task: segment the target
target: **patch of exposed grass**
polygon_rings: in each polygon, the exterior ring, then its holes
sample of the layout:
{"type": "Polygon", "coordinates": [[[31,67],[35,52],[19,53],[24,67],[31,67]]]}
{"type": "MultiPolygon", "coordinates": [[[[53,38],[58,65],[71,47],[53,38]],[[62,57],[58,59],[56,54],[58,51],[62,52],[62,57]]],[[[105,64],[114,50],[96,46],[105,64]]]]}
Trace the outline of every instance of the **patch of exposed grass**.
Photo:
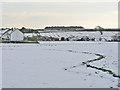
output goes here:
{"type": "Polygon", "coordinates": [[[92,68],[103,71],[103,72],[107,72],[113,76],[113,77],[117,77],[120,78],[120,76],[115,74],[110,70],[105,69],[96,67],[94,66],[92,66],[88,64],[86,64],[86,66],[92,68]]]}
{"type": "MultiPolygon", "coordinates": [[[[102,68],[96,67],[89,64],[88,63],[96,61],[101,60],[106,57],[100,54],[95,54],[96,56],[100,56],[98,58],[91,60],[90,60],[86,62],[82,62],[81,66],[82,65],[86,65],[86,67],[88,67],[96,69],[104,72],[108,72],[110,74],[114,77],[120,78],[120,76],[115,74],[110,70],[109,70],[102,68]]],[[[90,54],[92,53],[86,52],[82,52],[86,54],[90,54]]],[[[72,52],[72,50],[69,50],[69,52],[72,52]]],[[[73,68],[77,67],[75,66],[71,67],[73,68]]],[[[65,70],[67,70],[66,68],[65,70]]]]}
{"type": "Polygon", "coordinates": [[[104,58],[105,58],[105,56],[98,54],[94,54],[97,56],[99,56],[99,58],[87,61],[87,62],[91,62],[100,60],[104,58]]]}

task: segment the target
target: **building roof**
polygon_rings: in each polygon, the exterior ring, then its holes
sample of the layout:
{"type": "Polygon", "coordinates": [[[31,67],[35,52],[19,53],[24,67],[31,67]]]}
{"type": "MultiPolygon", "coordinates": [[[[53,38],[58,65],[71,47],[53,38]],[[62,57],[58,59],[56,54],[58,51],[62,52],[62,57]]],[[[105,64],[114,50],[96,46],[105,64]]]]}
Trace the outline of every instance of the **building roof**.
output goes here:
{"type": "Polygon", "coordinates": [[[15,31],[19,29],[9,29],[5,31],[2,35],[2,36],[6,34],[10,34],[9,35],[15,31]]]}

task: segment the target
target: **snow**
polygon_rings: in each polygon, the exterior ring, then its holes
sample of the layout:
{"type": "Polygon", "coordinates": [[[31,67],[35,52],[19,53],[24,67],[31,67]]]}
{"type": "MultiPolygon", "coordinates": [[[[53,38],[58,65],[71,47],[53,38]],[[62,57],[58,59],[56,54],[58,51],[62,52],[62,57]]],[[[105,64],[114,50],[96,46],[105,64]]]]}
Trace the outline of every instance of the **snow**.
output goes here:
{"type": "Polygon", "coordinates": [[[27,37],[37,36],[37,34],[33,33],[24,33],[24,36],[26,37],[29,36],[27,37]]]}
{"type": "MultiPolygon", "coordinates": [[[[76,37],[79,36],[77,37],[87,36],[92,38],[95,37],[96,38],[101,36],[99,31],[95,31],[85,32],[86,31],[80,32],[76,32],[70,31],[72,32],[68,31],[70,32],[58,32],[44,33],[40,33],[41,36],[47,36],[51,37],[49,36],[55,37],[59,37],[59,38],[63,37],[67,38],[68,37],[74,36],[76,37]]],[[[118,33],[119,32],[111,32],[103,31],[103,33],[102,37],[107,38],[112,36],[118,33]]]]}
{"type": "Polygon", "coordinates": [[[10,29],[2,30],[0,28],[0,33],[4,33],[10,29]]]}
{"type": "Polygon", "coordinates": [[[26,37],[30,37],[39,35],[45,37],[50,37],[59,38],[60,41],[61,39],[61,37],[67,38],[71,38],[70,41],[73,41],[78,40],[84,37],[89,37],[87,38],[91,39],[95,38],[95,41],[99,41],[99,38],[102,38],[102,41],[111,40],[113,39],[113,36],[120,36],[118,32],[116,31],[112,32],[114,31],[103,31],[103,32],[102,36],[99,31],[88,31],[90,32],[83,31],[79,32],[81,31],[58,31],[56,32],[40,32],[39,34],[33,33],[25,33],[24,36],[26,37]]]}
{"type": "Polygon", "coordinates": [[[52,42],[46,41],[40,41],[39,44],[3,44],[2,47],[2,71],[3,69],[2,76],[3,74],[2,81],[2,87],[5,88],[108,88],[112,87],[117,88],[118,82],[118,78],[114,77],[106,72],[104,72],[81,65],[82,62],[85,62],[92,59],[98,58],[99,57],[94,54],[100,54],[105,56],[105,58],[101,60],[89,63],[91,64],[89,65],[93,65],[97,67],[102,67],[111,70],[116,74],[118,73],[118,43],[116,42],[84,42],[68,41],[70,42],[64,41],[55,41],[57,42],[51,41],[52,42]],[[87,54],[83,53],[85,52],[90,52],[87,54]],[[74,68],[73,67],[73,66],[78,66],[74,68]]]}
{"type": "Polygon", "coordinates": [[[0,36],[1,38],[2,34],[9,30],[10,29],[2,30],[0,28],[0,36]]]}

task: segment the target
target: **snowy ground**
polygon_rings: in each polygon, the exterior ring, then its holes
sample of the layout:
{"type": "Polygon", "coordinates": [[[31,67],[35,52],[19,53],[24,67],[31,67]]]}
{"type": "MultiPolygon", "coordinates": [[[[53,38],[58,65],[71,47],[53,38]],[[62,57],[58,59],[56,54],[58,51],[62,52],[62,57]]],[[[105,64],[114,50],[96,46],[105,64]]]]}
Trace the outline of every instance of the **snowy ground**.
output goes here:
{"type": "MultiPolygon", "coordinates": [[[[76,37],[80,37],[80,38],[84,36],[87,36],[91,38],[103,37],[107,39],[110,38],[112,38],[110,37],[119,33],[116,31],[115,32],[109,31],[110,32],[106,31],[103,31],[103,35],[101,36],[99,31],[91,31],[87,32],[83,31],[84,32],[69,31],[66,32],[62,31],[58,31],[56,32],[45,32],[47,33],[43,32],[45,33],[40,33],[41,36],[56,37],[57,38],[66,37],[64,38],[75,36],[76,37]]],[[[33,37],[31,36],[35,36],[38,34],[32,33],[25,33],[24,36],[27,37],[25,36],[33,37]]]]}
{"type": "Polygon", "coordinates": [[[105,56],[102,60],[91,62],[90,65],[94,65],[94,66],[110,70],[116,74],[118,74],[118,43],[114,42],[109,43],[107,42],[58,42],[48,42],[44,41],[46,42],[38,42],[41,44],[3,44],[2,47],[2,61],[3,68],[2,66],[3,73],[2,71],[3,78],[2,76],[3,81],[2,82],[3,88],[108,88],[112,87],[117,88],[118,82],[118,78],[114,77],[110,74],[106,72],[99,71],[99,70],[88,67],[84,66],[86,65],[81,65],[82,63],[99,57],[94,54],[99,54],[105,56]]]}

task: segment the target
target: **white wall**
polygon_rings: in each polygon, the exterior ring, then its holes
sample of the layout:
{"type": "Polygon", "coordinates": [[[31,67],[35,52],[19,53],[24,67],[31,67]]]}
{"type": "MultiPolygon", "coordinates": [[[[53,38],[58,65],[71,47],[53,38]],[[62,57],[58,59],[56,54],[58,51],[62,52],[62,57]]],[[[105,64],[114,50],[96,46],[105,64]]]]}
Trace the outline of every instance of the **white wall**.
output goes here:
{"type": "Polygon", "coordinates": [[[9,40],[14,41],[21,41],[25,38],[24,37],[22,32],[18,30],[16,30],[12,32],[11,35],[11,39],[9,40]]]}

